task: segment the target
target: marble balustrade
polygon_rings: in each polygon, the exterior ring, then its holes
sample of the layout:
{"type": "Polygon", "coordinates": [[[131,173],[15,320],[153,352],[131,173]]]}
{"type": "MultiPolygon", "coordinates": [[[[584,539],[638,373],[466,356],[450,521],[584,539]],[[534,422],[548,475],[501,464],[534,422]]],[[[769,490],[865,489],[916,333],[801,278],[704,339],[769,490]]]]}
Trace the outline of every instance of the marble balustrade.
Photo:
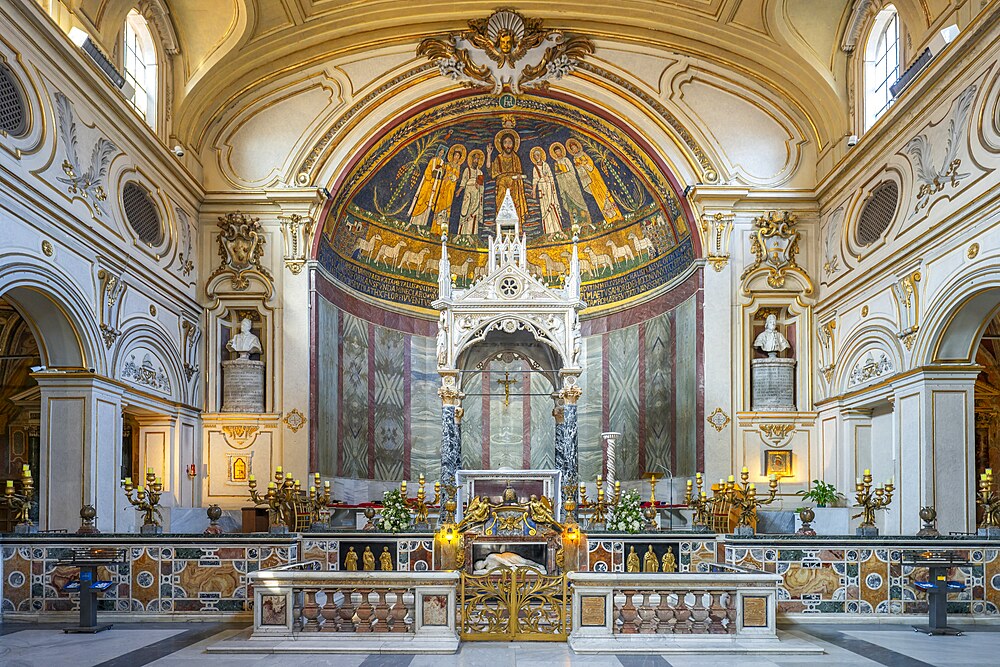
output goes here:
{"type": "Polygon", "coordinates": [[[708,640],[716,650],[745,650],[747,639],[757,643],[776,642],[776,597],[781,578],[776,575],[728,565],[713,565],[698,573],[637,573],[615,574],[575,572],[568,575],[572,590],[572,612],[573,628],[569,641],[574,651],[582,653],[592,652],[646,650],[654,644],[667,646],[708,640]]]}
{"type": "Polygon", "coordinates": [[[456,621],[456,599],[459,574],[454,572],[368,572],[323,570],[319,561],[310,561],[254,572],[249,576],[254,592],[254,629],[251,640],[268,640],[268,651],[301,650],[303,640],[317,647],[335,645],[338,652],[400,651],[445,653],[457,651],[459,643],[456,621]],[[295,645],[281,642],[294,639],[295,645]]]}

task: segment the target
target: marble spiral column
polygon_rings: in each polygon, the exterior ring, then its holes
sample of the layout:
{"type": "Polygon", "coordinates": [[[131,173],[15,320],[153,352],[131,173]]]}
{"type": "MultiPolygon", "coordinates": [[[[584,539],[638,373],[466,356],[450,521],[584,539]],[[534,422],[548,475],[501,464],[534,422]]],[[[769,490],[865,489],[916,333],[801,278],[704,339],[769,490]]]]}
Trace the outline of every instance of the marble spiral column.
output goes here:
{"type": "Polygon", "coordinates": [[[575,383],[565,387],[560,393],[563,402],[561,428],[557,421],[555,460],[562,474],[563,501],[570,499],[576,500],[579,482],[578,437],[578,410],[577,401],[583,392],[575,383]]]}

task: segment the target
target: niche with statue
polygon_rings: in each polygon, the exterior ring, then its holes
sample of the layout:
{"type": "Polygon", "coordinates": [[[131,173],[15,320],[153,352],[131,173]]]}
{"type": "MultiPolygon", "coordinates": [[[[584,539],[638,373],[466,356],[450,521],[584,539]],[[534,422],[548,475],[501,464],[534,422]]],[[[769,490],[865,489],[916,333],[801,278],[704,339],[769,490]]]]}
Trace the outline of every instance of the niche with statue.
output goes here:
{"type": "Polygon", "coordinates": [[[751,390],[752,410],[762,412],[778,412],[795,411],[795,375],[796,361],[794,357],[795,324],[785,324],[786,313],[784,308],[761,308],[755,314],[752,321],[753,356],[751,360],[751,390]]]}
{"type": "Polygon", "coordinates": [[[222,364],[223,389],[222,412],[253,413],[261,413],[265,411],[265,363],[262,359],[263,345],[261,340],[262,324],[260,315],[253,311],[236,311],[231,314],[231,320],[223,323],[220,339],[223,359],[222,364]]]}

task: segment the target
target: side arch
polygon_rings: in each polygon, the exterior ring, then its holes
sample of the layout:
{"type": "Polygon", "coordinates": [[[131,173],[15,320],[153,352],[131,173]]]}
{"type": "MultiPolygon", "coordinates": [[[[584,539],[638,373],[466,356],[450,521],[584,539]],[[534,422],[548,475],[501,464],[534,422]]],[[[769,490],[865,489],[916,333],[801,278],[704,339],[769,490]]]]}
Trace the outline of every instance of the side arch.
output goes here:
{"type": "Polygon", "coordinates": [[[107,375],[107,359],[92,308],[83,295],[79,293],[71,280],[62,274],[55,264],[47,264],[44,269],[38,266],[38,258],[17,254],[0,257],[0,295],[12,303],[25,319],[39,344],[41,358],[44,365],[53,368],[59,367],[91,369],[98,374],[107,375]]]}
{"type": "Polygon", "coordinates": [[[952,363],[973,364],[983,330],[1000,309],[1000,274],[996,270],[996,262],[1000,260],[1000,253],[993,253],[978,261],[975,265],[959,270],[938,289],[935,297],[924,309],[928,316],[922,327],[915,346],[914,358],[917,365],[928,365],[952,363]]]}

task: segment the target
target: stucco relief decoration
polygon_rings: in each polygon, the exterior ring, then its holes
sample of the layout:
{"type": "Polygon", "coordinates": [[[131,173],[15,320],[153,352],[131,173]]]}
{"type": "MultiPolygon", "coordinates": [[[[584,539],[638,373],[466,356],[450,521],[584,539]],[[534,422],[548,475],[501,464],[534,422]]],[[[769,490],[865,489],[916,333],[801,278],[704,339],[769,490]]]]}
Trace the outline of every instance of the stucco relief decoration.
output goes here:
{"type": "Polygon", "coordinates": [[[849,379],[848,386],[853,387],[871,382],[881,377],[892,374],[895,370],[893,363],[886,353],[875,348],[862,356],[852,369],[849,379]]]}
{"type": "Polygon", "coordinates": [[[713,215],[702,215],[702,232],[706,242],[707,253],[706,258],[715,271],[719,272],[724,268],[730,258],[729,247],[730,238],[734,223],[734,215],[718,212],[713,215]]]}
{"type": "MultiPolygon", "coordinates": [[[[836,319],[831,319],[821,323],[817,326],[817,334],[819,342],[819,369],[824,379],[828,384],[832,379],[833,373],[836,367],[835,360],[835,354],[834,339],[836,328],[836,319]]],[[[834,311],[833,316],[837,315],[834,311]]]]}
{"type": "Polygon", "coordinates": [[[169,381],[159,361],[155,362],[151,354],[144,352],[141,361],[137,362],[135,354],[131,354],[126,362],[122,365],[121,379],[132,384],[141,385],[162,393],[169,394],[171,390],[169,381]]]}
{"type": "Polygon", "coordinates": [[[256,274],[269,281],[273,279],[270,273],[261,263],[266,239],[259,219],[236,211],[219,217],[218,252],[222,262],[208,280],[224,274],[232,274],[232,289],[239,291],[243,291],[249,288],[249,275],[256,274]]]}
{"type": "Polygon", "coordinates": [[[920,271],[915,271],[894,282],[891,287],[896,306],[899,322],[899,330],[897,334],[908,350],[912,350],[919,327],[919,307],[920,303],[919,286],[921,275],[920,271]]]}
{"type": "Polygon", "coordinates": [[[181,274],[186,277],[194,270],[194,255],[192,239],[192,232],[190,226],[189,217],[187,213],[179,207],[175,207],[175,211],[177,216],[178,228],[180,229],[183,240],[182,242],[184,250],[178,254],[178,260],[180,264],[181,274]]]}
{"type": "Polygon", "coordinates": [[[839,252],[841,232],[841,228],[845,213],[843,208],[839,208],[830,215],[826,225],[823,237],[823,271],[827,279],[841,270],[839,252]]]}
{"type": "Polygon", "coordinates": [[[528,88],[544,88],[553,80],[557,80],[574,72],[581,58],[594,52],[593,43],[588,38],[543,28],[541,19],[527,18],[510,9],[499,9],[487,18],[470,20],[468,30],[442,37],[427,38],[421,42],[416,55],[429,58],[437,65],[441,74],[470,87],[491,87],[493,93],[498,94],[507,86],[515,95],[528,88]]]}
{"type": "Polygon", "coordinates": [[[767,444],[780,447],[787,442],[790,436],[795,431],[795,425],[786,423],[785,424],[777,423],[767,423],[759,425],[759,428],[762,440],[767,444]]]}
{"type": "Polygon", "coordinates": [[[778,290],[784,286],[788,275],[793,274],[801,278],[806,295],[812,293],[812,284],[806,273],[797,265],[796,256],[799,251],[800,232],[796,229],[797,217],[788,211],[778,213],[773,211],[754,220],[755,231],[752,233],[750,250],[756,260],[741,274],[741,280],[745,280],[760,270],[767,270],[767,285],[778,290]]]}
{"type": "Polygon", "coordinates": [[[193,322],[185,320],[181,322],[181,332],[182,336],[181,347],[185,360],[183,366],[184,371],[188,381],[199,371],[198,358],[198,345],[201,335],[201,329],[193,322]]]}
{"type": "Polygon", "coordinates": [[[527,246],[527,269],[547,286],[559,288],[569,272],[573,236],[578,236],[582,299],[591,307],[620,302],[662,286],[683,272],[694,260],[692,230],[673,179],[632,137],[605,118],[556,99],[526,94],[511,98],[509,107],[494,95],[469,95],[419,112],[377,140],[347,176],[322,225],[316,259],[337,281],[368,296],[428,310],[439,294],[439,263],[444,246],[451,257],[448,277],[456,290],[468,289],[488,274],[489,240],[495,236],[497,214],[508,190],[527,246]]]}
{"type": "Polygon", "coordinates": [[[118,328],[118,304],[125,290],[125,285],[120,276],[107,269],[99,269],[98,274],[102,292],[100,333],[107,349],[111,349],[121,332],[118,328]]]}
{"type": "Polygon", "coordinates": [[[916,214],[931,203],[935,196],[949,186],[956,189],[962,180],[969,177],[970,173],[960,173],[961,159],[957,157],[965,138],[977,88],[974,83],[964,90],[954,102],[946,131],[937,131],[943,124],[933,126],[923,133],[913,138],[905,145],[903,152],[910,158],[915,172],[914,189],[917,193],[917,200],[911,215],[916,214]],[[943,153],[939,147],[940,141],[944,141],[943,153]]]}
{"type": "Polygon", "coordinates": [[[114,143],[102,136],[98,138],[92,150],[89,165],[84,166],[79,157],[77,126],[72,104],[62,92],[55,92],[55,103],[58,120],[59,134],[66,154],[61,166],[66,177],[57,177],[58,181],[66,185],[68,193],[90,201],[94,211],[99,217],[105,214],[103,203],[107,198],[106,178],[111,161],[120,151],[114,143]]]}
{"type": "Polygon", "coordinates": [[[281,229],[285,247],[284,258],[285,266],[294,275],[298,275],[304,266],[308,255],[314,224],[312,218],[296,214],[291,214],[287,216],[279,216],[281,223],[281,229]]]}
{"type": "Polygon", "coordinates": [[[237,449],[243,449],[250,446],[256,438],[261,427],[254,425],[224,425],[221,429],[226,440],[229,445],[237,449]]]}

